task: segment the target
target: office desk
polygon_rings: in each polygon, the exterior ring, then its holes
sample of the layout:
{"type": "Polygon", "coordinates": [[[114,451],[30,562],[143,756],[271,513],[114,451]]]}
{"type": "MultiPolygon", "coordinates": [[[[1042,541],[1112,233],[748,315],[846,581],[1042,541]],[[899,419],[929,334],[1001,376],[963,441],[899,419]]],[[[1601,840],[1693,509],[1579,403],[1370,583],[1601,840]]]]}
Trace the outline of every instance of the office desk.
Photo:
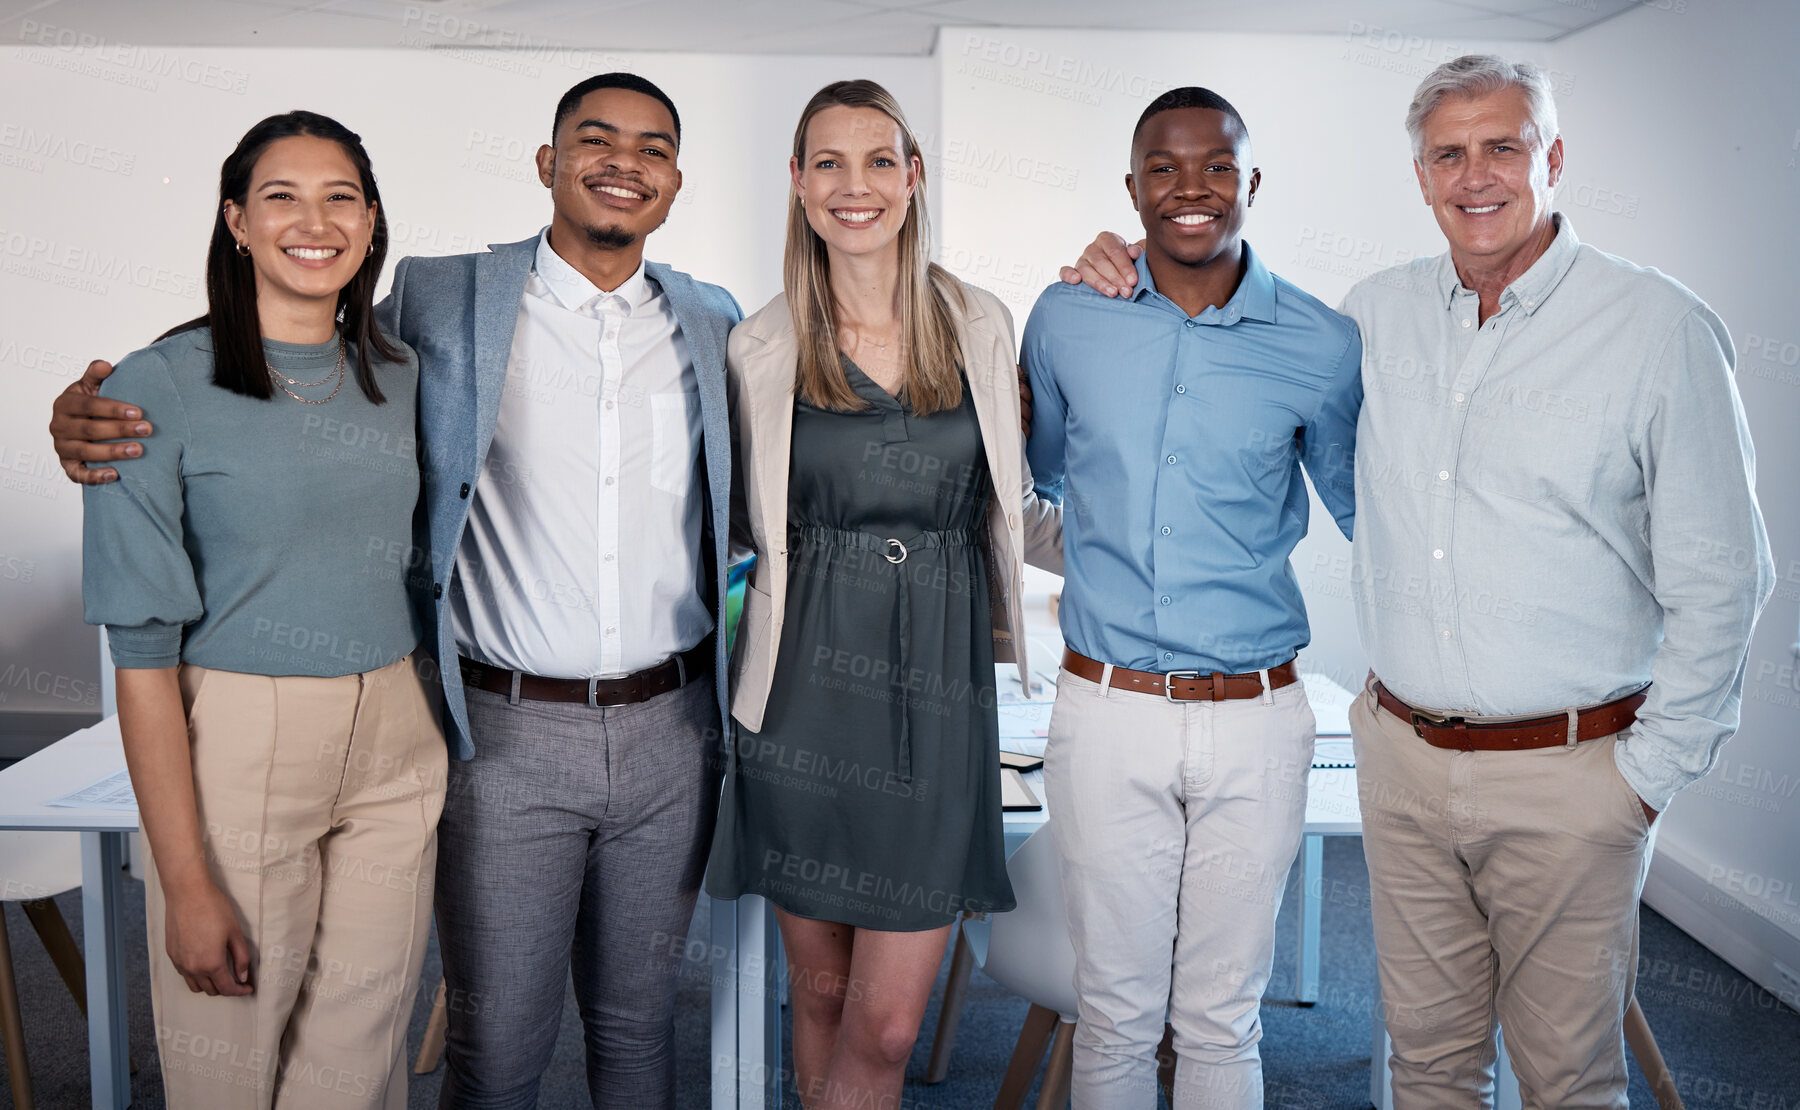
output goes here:
{"type": "Polygon", "coordinates": [[[86,974],[91,1103],[95,1110],[117,1110],[131,1105],[121,917],[124,875],[130,834],[139,827],[136,811],[71,809],[44,804],[126,767],[117,717],[111,715],[98,724],[68,736],[0,772],[0,830],[62,831],[79,833],[82,840],[83,943],[86,974]]]}

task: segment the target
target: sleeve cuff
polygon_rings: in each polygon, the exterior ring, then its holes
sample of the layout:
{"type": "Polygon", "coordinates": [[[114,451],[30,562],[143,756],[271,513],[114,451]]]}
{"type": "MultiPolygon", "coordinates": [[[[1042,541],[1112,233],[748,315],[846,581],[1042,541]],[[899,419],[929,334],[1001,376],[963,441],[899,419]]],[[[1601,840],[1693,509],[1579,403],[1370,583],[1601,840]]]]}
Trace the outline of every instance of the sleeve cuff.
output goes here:
{"type": "Polygon", "coordinates": [[[126,669],[151,669],[173,667],[179,665],[183,626],[154,625],[135,627],[123,627],[108,625],[107,629],[110,654],[115,668],[126,669]]]}
{"type": "Polygon", "coordinates": [[[1622,777],[1644,802],[1660,813],[1666,810],[1679,790],[1688,784],[1687,776],[1648,749],[1648,742],[1640,736],[1630,735],[1618,741],[1614,749],[1615,763],[1622,777]]]}

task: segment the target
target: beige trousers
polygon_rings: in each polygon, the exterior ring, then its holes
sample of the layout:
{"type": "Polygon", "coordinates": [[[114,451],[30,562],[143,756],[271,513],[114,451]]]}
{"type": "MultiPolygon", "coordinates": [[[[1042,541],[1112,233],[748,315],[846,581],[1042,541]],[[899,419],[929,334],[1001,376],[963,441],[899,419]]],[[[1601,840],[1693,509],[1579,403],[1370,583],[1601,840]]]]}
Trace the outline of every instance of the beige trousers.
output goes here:
{"type": "Polygon", "coordinates": [[[1174,1030],[1176,1110],[1253,1110],[1263,1105],[1260,1002],[1270,976],[1277,911],[1301,837],[1316,720],[1299,682],[1257,699],[1178,703],[1142,693],[1105,688],[1063,670],[1059,677],[1045,766],[1047,802],[1059,852],[1070,931],[1075,950],[1079,1019],[1073,1042],[1073,1102],[1076,1110],[1143,1110],[1157,1106],[1157,1049],[1167,1020],[1174,1030]]]}
{"type": "Polygon", "coordinates": [[[1526,1108],[1627,1107],[1623,1012],[1634,987],[1639,902],[1649,858],[1648,827],[1636,794],[1614,767],[1614,736],[1567,746],[1508,752],[1459,752],[1431,747],[1366,691],[1351,710],[1384,1018],[1392,1040],[1392,1089],[1394,1110],[1442,1110],[1493,1105],[1495,1024],[1501,1025],[1526,1108]]]}
{"type": "Polygon", "coordinates": [[[426,946],[432,903],[437,821],[443,802],[448,752],[409,657],[374,671],[336,678],[270,677],[182,665],[179,678],[188,717],[198,813],[213,879],[236,908],[251,951],[253,995],[216,998],[191,992],[165,952],[165,898],[146,850],[148,939],[153,1006],[167,1105],[175,1109],[377,1107],[392,1110],[406,1107],[406,1035],[426,946]]]}

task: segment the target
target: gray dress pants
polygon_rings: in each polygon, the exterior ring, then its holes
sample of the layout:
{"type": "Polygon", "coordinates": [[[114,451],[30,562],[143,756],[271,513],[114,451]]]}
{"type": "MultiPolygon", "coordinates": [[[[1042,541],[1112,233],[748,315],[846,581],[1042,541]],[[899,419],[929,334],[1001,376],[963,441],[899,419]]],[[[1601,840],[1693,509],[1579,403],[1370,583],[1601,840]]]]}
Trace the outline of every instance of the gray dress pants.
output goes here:
{"type": "Polygon", "coordinates": [[[451,763],[440,834],[436,912],[447,992],[446,1068],[441,1108],[516,1108],[536,1106],[541,1076],[553,1053],[570,970],[584,1028],[589,1093],[596,1109],[674,1107],[673,1011],[679,959],[699,888],[716,812],[722,747],[714,685],[704,678],[640,704],[606,708],[520,700],[475,689],[466,694],[476,757],[451,763]]]}

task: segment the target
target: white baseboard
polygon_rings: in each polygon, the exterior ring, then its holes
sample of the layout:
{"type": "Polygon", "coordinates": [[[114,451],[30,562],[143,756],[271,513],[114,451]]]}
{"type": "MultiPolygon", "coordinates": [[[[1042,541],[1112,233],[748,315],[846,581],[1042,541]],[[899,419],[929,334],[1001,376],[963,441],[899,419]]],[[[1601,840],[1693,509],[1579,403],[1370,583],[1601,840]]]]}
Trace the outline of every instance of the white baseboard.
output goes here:
{"type": "Polygon", "coordinates": [[[1800,937],[1794,930],[1800,923],[1785,927],[1782,921],[1795,915],[1791,907],[1759,900],[1707,879],[1714,870],[1675,843],[1658,842],[1654,852],[1643,895],[1644,902],[1790,1008],[1800,1009],[1800,937]]]}

